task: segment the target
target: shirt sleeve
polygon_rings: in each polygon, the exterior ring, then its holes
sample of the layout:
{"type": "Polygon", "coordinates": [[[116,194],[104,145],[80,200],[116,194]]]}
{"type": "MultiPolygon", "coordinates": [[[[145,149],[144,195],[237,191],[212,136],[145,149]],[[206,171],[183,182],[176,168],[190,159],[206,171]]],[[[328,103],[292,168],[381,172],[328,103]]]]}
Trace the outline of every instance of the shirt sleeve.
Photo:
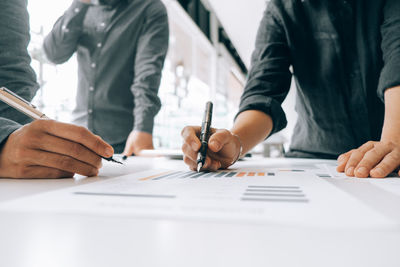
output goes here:
{"type": "MultiPolygon", "coordinates": [[[[31,101],[37,91],[38,87],[35,74],[30,65],[31,61],[27,48],[30,39],[29,30],[29,19],[27,11],[27,0],[15,0],[13,1],[0,1],[0,86],[5,87],[14,92],[26,100],[31,101]]],[[[2,144],[11,133],[23,125],[31,121],[30,118],[0,101],[0,144],[2,144]]]]}
{"type": "Polygon", "coordinates": [[[131,90],[134,96],[134,130],[145,132],[152,133],[153,129],[155,115],[157,114],[161,107],[161,102],[158,96],[158,92],[160,84],[162,70],[167,52],[169,39],[169,30],[167,12],[165,7],[160,0],[147,8],[146,13],[145,20],[141,35],[138,42],[135,61],[134,70],[135,75],[133,84],[131,90]]]}
{"type": "Polygon", "coordinates": [[[44,41],[43,47],[48,59],[52,62],[56,64],[60,64],[65,62],[70,59],[75,52],[77,48],[78,42],[83,30],[83,23],[88,9],[90,5],[79,1],[75,0],[66,12],[57,21],[54,26],[52,30],[46,37],[44,41]]]}
{"type": "Polygon", "coordinates": [[[383,22],[381,27],[382,39],[382,45],[381,45],[383,53],[384,66],[381,72],[378,89],[378,95],[384,102],[384,94],[385,90],[390,88],[395,87],[400,85],[400,1],[396,0],[387,0],[385,5],[383,14],[384,14],[383,22]]]}
{"type": "Polygon", "coordinates": [[[291,82],[290,63],[290,53],[287,42],[284,29],[276,15],[278,13],[275,5],[270,2],[262,20],[258,31],[255,50],[252,56],[252,64],[245,88],[241,98],[238,115],[242,112],[249,110],[256,110],[261,111],[271,116],[273,123],[273,127],[271,135],[281,130],[286,127],[287,123],[286,117],[281,105],[289,91],[291,82]]]}

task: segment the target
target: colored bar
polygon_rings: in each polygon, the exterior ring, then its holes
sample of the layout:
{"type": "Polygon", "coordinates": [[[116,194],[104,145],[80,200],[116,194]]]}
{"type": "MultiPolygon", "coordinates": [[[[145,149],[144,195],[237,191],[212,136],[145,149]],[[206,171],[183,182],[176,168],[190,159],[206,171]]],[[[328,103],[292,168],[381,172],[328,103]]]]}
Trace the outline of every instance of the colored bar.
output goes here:
{"type": "Polygon", "coordinates": [[[247,176],[255,176],[255,172],[249,172],[247,176]]]}
{"type": "Polygon", "coordinates": [[[229,172],[221,172],[216,175],[213,177],[221,177],[228,173],[229,172]]]}
{"type": "Polygon", "coordinates": [[[141,181],[149,180],[155,178],[171,173],[171,171],[167,171],[169,172],[166,172],[158,174],[143,178],[139,179],[141,181]]]}
{"type": "Polygon", "coordinates": [[[193,179],[201,177],[209,173],[202,172],[200,173],[199,173],[196,175],[189,177],[193,179]]]}
{"type": "Polygon", "coordinates": [[[236,177],[244,177],[246,174],[246,172],[241,172],[237,174],[236,177]]]}
{"type": "Polygon", "coordinates": [[[232,177],[236,175],[238,173],[236,172],[230,172],[224,177],[232,177]]]}
{"type": "Polygon", "coordinates": [[[153,180],[158,180],[172,176],[181,174],[180,170],[179,172],[175,172],[161,176],[151,179],[153,180]]]}
{"type": "Polygon", "coordinates": [[[261,176],[265,176],[265,173],[264,172],[260,172],[256,175],[261,176]]]}

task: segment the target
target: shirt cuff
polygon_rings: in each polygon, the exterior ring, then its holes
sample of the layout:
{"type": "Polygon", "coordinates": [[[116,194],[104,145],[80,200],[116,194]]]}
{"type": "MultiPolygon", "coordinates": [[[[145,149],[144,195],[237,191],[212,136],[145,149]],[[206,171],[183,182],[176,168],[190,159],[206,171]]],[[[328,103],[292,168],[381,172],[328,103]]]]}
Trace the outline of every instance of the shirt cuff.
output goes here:
{"type": "Polygon", "coordinates": [[[148,116],[135,117],[134,129],[132,130],[136,131],[145,132],[151,134],[153,133],[154,121],[154,116],[152,115],[146,115],[148,116]]]}
{"type": "Polygon", "coordinates": [[[75,0],[69,8],[65,13],[65,20],[63,25],[62,26],[62,30],[66,33],[67,33],[71,31],[78,31],[82,29],[83,22],[90,4],[79,2],[81,1],[75,0]]]}
{"type": "Polygon", "coordinates": [[[400,86],[400,56],[398,56],[398,60],[392,60],[386,64],[381,73],[378,89],[378,96],[384,103],[384,94],[386,90],[397,86],[400,86]]]}
{"type": "Polygon", "coordinates": [[[248,110],[257,110],[263,112],[271,117],[273,124],[273,129],[268,137],[284,129],[287,125],[287,121],[286,116],[279,102],[269,97],[262,97],[254,95],[246,98],[241,101],[240,107],[235,119],[236,121],[237,116],[241,113],[248,110]]]}
{"type": "Polygon", "coordinates": [[[0,148],[1,148],[9,136],[11,134],[22,126],[22,125],[19,124],[15,122],[4,118],[0,118],[0,148]]]}

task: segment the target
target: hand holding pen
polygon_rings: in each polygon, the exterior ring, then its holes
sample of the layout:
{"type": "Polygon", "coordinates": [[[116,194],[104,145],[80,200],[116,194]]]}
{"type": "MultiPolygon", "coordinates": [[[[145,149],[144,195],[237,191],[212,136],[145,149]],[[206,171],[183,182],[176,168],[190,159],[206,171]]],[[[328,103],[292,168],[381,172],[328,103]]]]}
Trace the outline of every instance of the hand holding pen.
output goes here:
{"type": "MultiPolygon", "coordinates": [[[[113,156],[113,148],[103,140],[86,129],[82,127],[46,119],[38,119],[34,116],[42,117],[42,113],[39,112],[35,115],[30,115],[37,120],[22,127],[11,134],[3,145],[0,155],[0,177],[21,178],[48,178],[71,177],[76,173],[86,176],[96,176],[102,164],[101,157],[107,158],[113,156]]],[[[4,101],[4,90],[0,90],[0,99],[4,101]]],[[[30,113],[34,111],[28,104],[24,106],[30,113]]]]}
{"type": "MultiPolygon", "coordinates": [[[[207,152],[204,163],[200,170],[215,171],[219,169],[223,169],[227,168],[237,161],[242,149],[241,143],[238,137],[230,131],[225,129],[218,129],[210,128],[208,141],[207,152]]],[[[183,129],[181,134],[183,138],[182,150],[184,154],[184,162],[189,166],[191,170],[195,171],[199,168],[198,161],[199,155],[202,145],[200,138],[202,130],[200,126],[188,126],[183,129]]]]}

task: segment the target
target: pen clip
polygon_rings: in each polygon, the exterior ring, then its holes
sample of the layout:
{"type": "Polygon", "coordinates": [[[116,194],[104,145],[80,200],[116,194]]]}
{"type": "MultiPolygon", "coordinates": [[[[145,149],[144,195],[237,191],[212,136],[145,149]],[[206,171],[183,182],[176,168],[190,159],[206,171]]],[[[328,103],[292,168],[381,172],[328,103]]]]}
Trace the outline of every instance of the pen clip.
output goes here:
{"type": "Polygon", "coordinates": [[[1,86],[0,91],[3,91],[11,95],[21,101],[30,106],[31,106],[31,107],[36,109],[37,107],[28,101],[16,94],[10,90],[4,87],[2,87],[1,86]]]}

